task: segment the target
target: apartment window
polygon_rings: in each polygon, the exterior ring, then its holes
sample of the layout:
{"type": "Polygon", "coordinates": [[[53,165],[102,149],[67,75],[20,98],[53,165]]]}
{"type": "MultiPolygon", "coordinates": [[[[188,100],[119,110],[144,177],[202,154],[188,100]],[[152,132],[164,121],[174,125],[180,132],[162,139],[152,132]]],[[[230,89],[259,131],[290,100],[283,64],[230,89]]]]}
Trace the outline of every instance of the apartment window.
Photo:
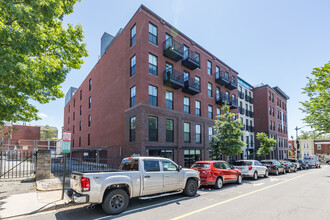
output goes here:
{"type": "Polygon", "coordinates": [[[149,24],[149,41],[154,44],[157,45],[158,45],[157,36],[157,27],[154,25],[150,23],[149,24]]]}
{"type": "Polygon", "coordinates": [[[208,117],[209,119],[213,119],[213,107],[210,105],[208,105],[208,117]]]}
{"type": "Polygon", "coordinates": [[[79,147],[81,147],[81,137],[79,137],[79,147]]]}
{"type": "Polygon", "coordinates": [[[209,61],[207,61],[207,67],[208,75],[212,75],[212,63],[209,61]]]}
{"type": "Polygon", "coordinates": [[[217,116],[219,116],[221,113],[220,108],[217,108],[216,111],[217,116]]]}
{"type": "Polygon", "coordinates": [[[91,97],[89,97],[89,110],[91,107],[91,97]]]}
{"type": "Polygon", "coordinates": [[[169,119],[166,119],[166,142],[174,142],[174,121],[169,119]]]}
{"type": "Polygon", "coordinates": [[[132,117],[131,119],[130,117],[130,142],[134,142],[135,141],[136,133],[136,117],[132,117]]]}
{"type": "MultiPolygon", "coordinates": [[[[216,68],[216,75],[220,73],[220,69],[217,65],[216,68]]],[[[218,77],[217,75],[216,77],[218,77]]]]}
{"type": "Polygon", "coordinates": [[[272,97],[272,101],[274,104],[274,95],[272,94],[271,93],[272,97]]]}
{"type": "Polygon", "coordinates": [[[75,107],[75,98],[73,101],[73,107],[75,107]]]}
{"type": "Polygon", "coordinates": [[[319,143],[317,146],[317,150],[321,150],[321,145],[319,143]]]}
{"type": "Polygon", "coordinates": [[[272,108],[272,116],[274,116],[274,108],[272,108]]]}
{"type": "Polygon", "coordinates": [[[269,92],[269,101],[271,101],[271,92],[269,92]]]}
{"type": "Polygon", "coordinates": [[[167,91],[166,92],[166,108],[169,109],[173,109],[173,92],[167,91]]]}
{"type": "Polygon", "coordinates": [[[130,107],[131,107],[135,106],[136,94],[136,86],[133,86],[130,90],[130,107]]]}
{"type": "Polygon", "coordinates": [[[73,121],[75,121],[75,112],[73,112],[73,121]]]}
{"type": "Polygon", "coordinates": [[[155,106],[159,105],[158,104],[157,91],[157,87],[150,85],[149,86],[149,104],[155,106]]]}
{"type": "Polygon", "coordinates": [[[184,82],[188,81],[189,79],[189,72],[185,71],[184,72],[184,82]]]}
{"type": "Polygon", "coordinates": [[[82,115],[82,105],[80,105],[80,115],[82,115]]]}
{"type": "Polygon", "coordinates": [[[197,124],[196,127],[196,143],[199,143],[200,145],[201,141],[201,125],[197,124]]]}
{"type": "Polygon", "coordinates": [[[213,137],[212,139],[213,131],[212,127],[209,127],[208,129],[209,143],[212,143],[213,139],[213,137]]]}
{"type": "Polygon", "coordinates": [[[90,146],[91,141],[90,134],[88,134],[88,146],[90,146]]]}
{"type": "Polygon", "coordinates": [[[130,63],[130,76],[131,78],[134,74],[135,76],[136,70],[136,56],[135,54],[132,58],[131,56],[130,63]]]}
{"type": "Polygon", "coordinates": [[[68,107],[68,113],[70,113],[70,104],[68,107]]]}
{"type": "MultiPolygon", "coordinates": [[[[195,51],[196,62],[197,60],[199,64],[200,62],[200,54],[196,52],[195,51]]],[[[200,68],[200,67],[199,66],[199,68],[200,68]]]]}
{"type": "Polygon", "coordinates": [[[196,116],[201,116],[201,102],[199,101],[195,101],[195,106],[196,116]]]}
{"type": "Polygon", "coordinates": [[[196,76],[195,77],[195,83],[200,90],[200,77],[196,76]]]}
{"type": "Polygon", "coordinates": [[[130,35],[130,46],[133,46],[135,44],[136,40],[136,25],[135,25],[131,28],[130,35]]]}
{"type": "Polygon", "coordinates": [[[211,97],[212,97],[212,84],[210,83],[208,83],[208,96],[211,97]]]}
{"type": "Polygon", "coordinates": [[[149,53],[149,73],[157,76],[158,75],[157,70],[157,57],[152,54],[149,53]]]}
{"type": "Polygon", "coordinates": [[[79,131],[81,131],[82,125],[82,121],[80,121],[79,124],[79,131]]]}
{"type": "Polygon", "coordinates": [[[91,125],[91,115],[89,115],[88,118],[88,127],[92,126],[91,125]]]}
{"type": "Polygon", "coordinates": [[[190,111],[190,99],[188,97],[184,97],[184,113],[188,113],[189,115],[190,111]]]}
{"type": "Polygon", "coordinates": [[[184,125],[184,143],[190,143],[190,123],[185,122],[184,125]]]}
{"type": "Polygon", "coordinates": [[[92,79],[89,79],[89,91],[91,91],[92,81],[92,79]]]}
{"type": "Polygon", "coordinates": [[[249,128],[249,124],[248,126],[249,122],[248,124],[248,119],[246,119],[246,129],[248,132],[249,128]]]}
{"type": "Polygon", "coordinates": [[[270,130],[272,130],[272,121],[270,119],[270,130]]]}
{"type": "Polygon", "coordinates": [[[272,110],[270,105],[269,108],[269,114],[272,115],[272,110]]]}
{"type": "Polygon", "coordinates": [[[80,100],[82,100],[82,90],[80,90],[80,100]]]}
{"type": "Polygon", "coordinates": [[[153,117],[149,116],[149,141],[158,141],[158,119],[157,117],[153,117]]]}

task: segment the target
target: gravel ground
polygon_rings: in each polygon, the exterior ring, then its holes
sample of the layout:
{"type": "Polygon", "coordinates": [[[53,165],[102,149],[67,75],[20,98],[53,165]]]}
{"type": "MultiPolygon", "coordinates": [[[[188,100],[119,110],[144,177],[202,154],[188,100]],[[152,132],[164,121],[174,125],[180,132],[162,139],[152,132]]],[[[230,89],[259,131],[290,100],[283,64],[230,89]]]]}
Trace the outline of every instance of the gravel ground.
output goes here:
{"type": "Polygon", "coordinates": [[[19,180],[0,180],[0,193],[2,196],[6,194],[14,194],[31,192],[36,190],[36,183],[35,179],[23,179],[19,180]]]}

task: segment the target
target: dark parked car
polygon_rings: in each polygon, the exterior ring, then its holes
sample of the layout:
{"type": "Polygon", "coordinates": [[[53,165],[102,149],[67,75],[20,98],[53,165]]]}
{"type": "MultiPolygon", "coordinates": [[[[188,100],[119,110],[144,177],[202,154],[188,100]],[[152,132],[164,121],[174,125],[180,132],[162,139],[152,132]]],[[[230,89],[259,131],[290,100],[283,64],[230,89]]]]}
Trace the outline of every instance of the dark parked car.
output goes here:
{"type": "Polygon", "coordinates": [[[297,159],[286,159],[286,161],[288,161],[295,165],[296,166],[296,170],[301,170],[302,168],[300,165],[300,164],[297,159]]]}
{"type": "Polygon", "coordinates": [[[286,173],[286,169],[285,168],[279,161],[275,160],[262,160],[261,163],[267,167],[269,171],[269,173],[277,175],[279,175],[279,173],[285,174],[286,173]]]}
{"type": "Polygon", "coordinates": [[[304,160],[300,160],[298,161],[300,165],[300,169],[302,170],[303,169],[309,169],[309,168],[308,164],[303,161],[304,160]]]}
{"type": "Polygon", "coordinates": [[[280,162],[286,169],[286,172],[291,173],[291,172],[295,172],[297,171],[297,167],[292,163],[288,161],[282,160],[278,162],[280,162]]]}

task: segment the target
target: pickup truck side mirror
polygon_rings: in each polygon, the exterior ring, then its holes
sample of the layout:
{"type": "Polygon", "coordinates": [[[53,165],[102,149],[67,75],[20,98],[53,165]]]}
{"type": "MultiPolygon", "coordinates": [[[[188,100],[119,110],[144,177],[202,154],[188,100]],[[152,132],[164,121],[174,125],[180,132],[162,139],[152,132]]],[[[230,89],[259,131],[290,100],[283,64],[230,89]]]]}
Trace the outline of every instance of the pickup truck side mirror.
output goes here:
{"type": "Polygon", "coordinates": [[[182,166],[178,166],[177,169],[178,172],[182,170],[182,166]]]}

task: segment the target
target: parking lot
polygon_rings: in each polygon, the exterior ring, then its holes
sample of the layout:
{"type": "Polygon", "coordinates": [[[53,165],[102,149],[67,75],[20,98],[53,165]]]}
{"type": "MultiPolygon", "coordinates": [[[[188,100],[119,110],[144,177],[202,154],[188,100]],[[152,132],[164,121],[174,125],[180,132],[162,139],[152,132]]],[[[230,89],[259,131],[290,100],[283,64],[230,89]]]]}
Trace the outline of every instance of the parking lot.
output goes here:
{"type": "Polygon", "coordinates": [[[221,189],[217,190],[210,187],[201,187],[195,197],[191,198],[184,197],[177,195],[144,201],[136,199],[131,200],[128,210],[121,214],[116,216],[106,216],[100,207],[93,209],[72,207],[67,209],[48,212],[26,217],[23,219],[99,219],[173,219],[201,219],[205,218],[212,219],[316,219],[329,219],[330,213],[328,206],[330,203],[330,167],[324,164],[321,169],[312,169],[299,171],[295,173],[288,173],[284,175],[274,176],[267,178],[260,178],[255,181],[251,179],[244,179],[242,185],[232,184],[227,184],[221,189]]]}

